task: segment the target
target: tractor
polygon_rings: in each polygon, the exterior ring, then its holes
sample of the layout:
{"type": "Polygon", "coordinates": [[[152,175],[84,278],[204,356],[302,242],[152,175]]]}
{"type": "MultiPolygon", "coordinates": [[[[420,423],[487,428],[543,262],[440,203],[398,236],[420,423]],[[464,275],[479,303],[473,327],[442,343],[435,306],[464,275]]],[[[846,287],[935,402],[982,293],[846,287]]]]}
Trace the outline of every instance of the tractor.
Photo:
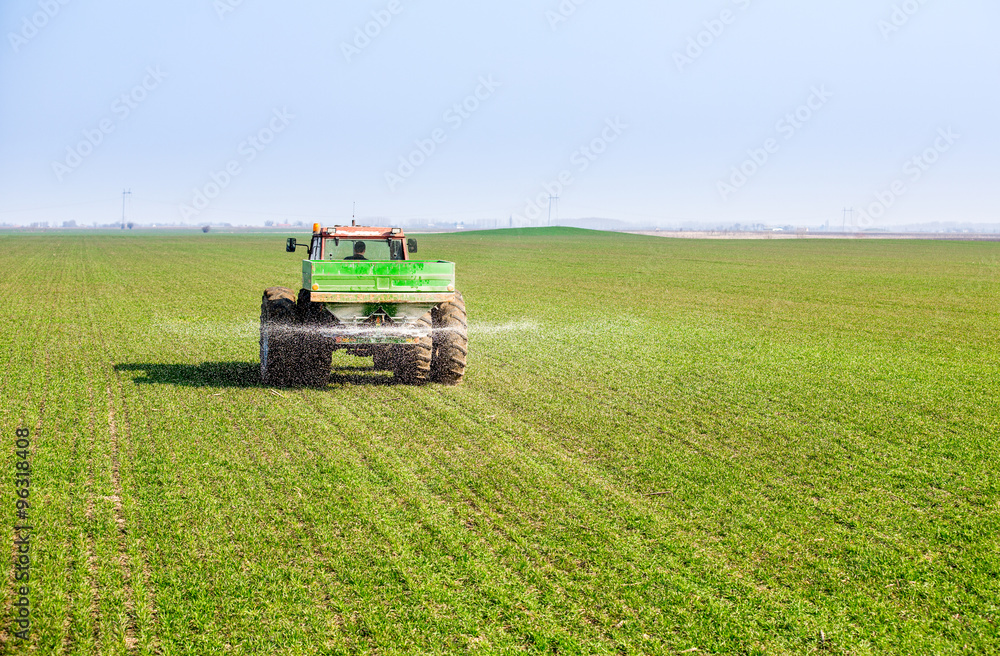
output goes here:
{"type": "Polygon", "coordinates": [[[454,385],[463,381],[468,348],[466,311],[462,295],[455,288],[455,264],[451,262],[413,260],[418,248],[416,239],[406,237],[400,228],[357,226],[353,220],[352,225],[327,228],[315,223],[309,245],[299,243],[294,237],[286,240],[286,252],[293,253],[300,248],[308,248],[308,258],[302,261],[302,287],[297,294],[286,287],[271,287],[264,291],[261,308],[260,347],[261,378],[264,384],[276,386],[324,386],[330,381],[333,351],[341,349],[354,356],[373,358],[374,370],[391,371],[398,382],[417,385],[432,382],[454,385]]]}

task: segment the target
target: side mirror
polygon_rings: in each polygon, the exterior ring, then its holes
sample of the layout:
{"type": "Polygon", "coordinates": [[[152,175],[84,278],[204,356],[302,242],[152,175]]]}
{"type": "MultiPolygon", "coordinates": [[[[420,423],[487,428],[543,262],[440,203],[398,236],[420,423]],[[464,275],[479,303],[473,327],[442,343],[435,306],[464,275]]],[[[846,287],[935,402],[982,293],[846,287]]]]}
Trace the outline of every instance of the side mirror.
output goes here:
{"type": "Polygon", "coordinates": [[[297,246],[297,242],[295,238],[288,238],[286,242],[286,252],[291,253],[295,253],[297,246]]]}
{"type": "Polygon", "coordinates": [[[408,252],[413,253],[417,253],[418,249],[417,240],[413,238],[407,238],[407,246],[408,252]]]}

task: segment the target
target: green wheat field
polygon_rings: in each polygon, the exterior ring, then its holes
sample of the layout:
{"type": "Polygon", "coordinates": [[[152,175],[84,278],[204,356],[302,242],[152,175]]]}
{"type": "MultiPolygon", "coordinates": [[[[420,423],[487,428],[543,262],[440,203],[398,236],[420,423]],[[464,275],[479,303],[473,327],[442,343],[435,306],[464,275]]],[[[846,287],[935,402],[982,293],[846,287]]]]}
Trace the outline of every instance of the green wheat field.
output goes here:
{"type": "Polygon", "coordinates": [[[0,234],[0,427],[0,536],[14,555],[16,428],[31,429],[31,631],[26,643],[12,633],[15,567],[7,560],[0,654],[1000,654],[1000,375],[1000,244],[861,240],[696,241],[553,229],[420,236],[420,258],[455,260],[471,323],[469,369],[463,386],[399,386],[367,360],[335,353],[333,382],[325,389],[271,389],[258,383],[258,322],[261,292],[273,284],[299,289],[301,256],[284,253],[284,234],[0,234]]]}

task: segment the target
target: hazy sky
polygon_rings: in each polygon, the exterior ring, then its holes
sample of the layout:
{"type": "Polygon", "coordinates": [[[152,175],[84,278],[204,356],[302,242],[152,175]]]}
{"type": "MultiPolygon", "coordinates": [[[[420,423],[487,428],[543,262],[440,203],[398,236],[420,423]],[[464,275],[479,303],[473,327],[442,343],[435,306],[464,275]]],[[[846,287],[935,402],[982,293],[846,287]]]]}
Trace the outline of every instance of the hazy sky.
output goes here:
{"type": "Polygon", "coordinates": [[[47,221],[109,222],[121,216],[121,188],[131,187],[135,222],[252,222],[349,218],[354,200],[360,217],[465,219],[547,217],[547,194],[559,195],[559,218],[604,217],[668,225],[679,222],[839,224],[844,205],[867,210],[854,218],[867,228],[934,220],[999,221],[996,177],[1000,150],[1000,5],[994,0],[715,0],[698,2],[573,0],[307,2],[303,0],[176,0],[160,3],[117,0],[7,0],[0,10],[0,223],[47,221]]]}

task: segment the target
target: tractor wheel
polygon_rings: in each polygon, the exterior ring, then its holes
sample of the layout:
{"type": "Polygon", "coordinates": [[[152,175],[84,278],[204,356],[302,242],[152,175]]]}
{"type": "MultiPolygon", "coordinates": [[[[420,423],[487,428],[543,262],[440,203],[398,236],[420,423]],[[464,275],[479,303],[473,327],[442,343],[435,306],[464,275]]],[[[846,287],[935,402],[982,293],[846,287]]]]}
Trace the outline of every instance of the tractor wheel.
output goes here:
{"type": "Polygon", "coordinates": [[[260,357],[262,382],[266,385],[287,386],[293,382],[296,362],[297,341],[296,334],[296,307],[294,293],[289,288],[273,287],[265,290],[262,300],[260,334],[260,357]]]}
{"type": "Polygon", "coordinates": [[[302,337],[301,349],[298,356],[297,381],[304,385],[316,387],[325,387],[329,382],[331,371],[331,365],[333,349],[328,347],[321,338],[316,339],[307,334],[302,337]]]}
{"type": "Polygon", "coordinates": [[[466,309],[461,294],[457,292],[455,299],[438,305],[433,312],[433,337],[432,378],[437,382],[452,385],[460,383],[464,377],[467,361],[468,346],[466,309]]]}
{"type": "Polygon", "coordinates": [[[376,371],[388,371],[393,369],[392,362],[392,354],[388,348],[377,348],[372,352],[373,362],[373,369],[376,371]]]}
{"type": "Polygon", "coordinates": [[[333,339],[328,335],[323,334],[323,329],[334,326],[335,320],[324,308],[321,304],[311,302],[308,290],[302,289],[298,295],[297,311],[300,334],[300,346],[297,355],[296,379],[304,385],[323,387],[328,384],[331,373],[331,363],[333,348],[333,339]]]}
{"type": "Polygon", "coordinates": [[[391,356],[394,375],[401,383],[417,385],[426,383],[430,379],[433,342],[430,332],[432,327],[432,313],[428,312],[418,320],[418,327],[427,330],[428,334],[416,343],[399,345],[394,347],[391,356]]]}

